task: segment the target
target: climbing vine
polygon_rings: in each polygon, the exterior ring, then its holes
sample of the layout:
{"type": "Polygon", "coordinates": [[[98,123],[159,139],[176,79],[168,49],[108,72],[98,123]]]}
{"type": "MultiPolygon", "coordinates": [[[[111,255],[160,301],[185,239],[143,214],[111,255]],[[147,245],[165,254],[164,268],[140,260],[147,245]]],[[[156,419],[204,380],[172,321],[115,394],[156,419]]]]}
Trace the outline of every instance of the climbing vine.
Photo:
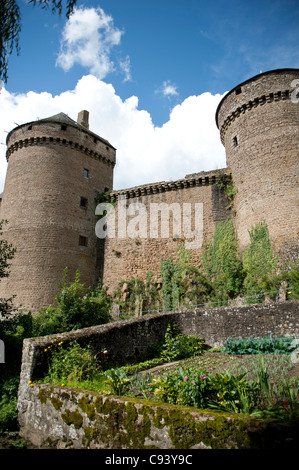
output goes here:
{"type": "Polygon", "coordinates": [[[228,206],[225,208],[229,209],[227,210],[232,209],[237,191],[235,184],[235,183],[232,178],[232,175],[230,175],[224,174],[226,175],[221,175],[217,183],[218,188],[223,191],[228,201],[228,206]]]}
{"type": "Polygon", "coordinates": [[[244,274],[241,260],[239,254],[238,239],[233,224],[230,220],[226,220],[217,224],[215,230],[213,239],[203,247],[202,263],[204,275],[209,279],[213,286],[213,300],[227,300],[236,297],[241,291],[244,278],[244,274]]]}
{"type": "Polygon", "coordinates": [[[272,249],[268,228],[265,222],[259,223],[250,230],[250,245],[241,257],[236,231],[232,221],[228,220],[216,224],[213,238],[203,246],[200,262],[196,264],[192,258],[191,251],[186,249],[183,244],[179,247],[175,259],[171,257],[162,260],[160,264],[160,274],[162,282],[161,289],[158,289],[157,281],[152,272],[147,273],[146,280],[132,278],[128,281],[122,280],[114,294],[115,301],[120,307],[121,312],[138,314],[161,310],[171,311],[183,307],[197,306],[205,304],[216,305],[228,305],[230,301],[240,296],[244,298],[246,303],[255,303],[265,301],[265,293],[272,293],[268,297],[275,299],[283,281],[289,287],[287,291],[288,298],[293,299],[299,298],[299,278],[297,265],[291,269],[278,274],[277,269],[278,260],[272,249]]]}
{"type": "Polygon", "coordinates": [[[281,280],[276,271],[277,271],[278,258],[273,253],[267,225],[264,220],[256,225],[249,231],[250,241],[250,245],[243,255],[243,264],[245,273],[244,288],[245,294],[251,296],[251,302],[256,302],[259,298],[254,296],[263,292],[276,291],[281,280]]]}

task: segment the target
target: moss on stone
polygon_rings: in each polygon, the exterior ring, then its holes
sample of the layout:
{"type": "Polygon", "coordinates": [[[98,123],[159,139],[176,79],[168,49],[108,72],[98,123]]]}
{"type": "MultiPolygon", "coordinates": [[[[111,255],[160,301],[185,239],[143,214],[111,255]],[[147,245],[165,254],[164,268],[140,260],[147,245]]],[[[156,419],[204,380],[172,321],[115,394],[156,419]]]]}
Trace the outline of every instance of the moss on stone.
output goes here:
{"type": "Polygon", "coordinates": [[[45,388],[40,388],[40,389],[38,393],[38,397],[43,405],[44,404],[47,402],[47,398],[48,399],[50,394],[49,393],[45,388]]]}
{"type": "Polygon", "coordinates": [[[58,410],[62,407],[63,402],[61,400],[56,397],[51,397],[50,400],[55,409],[58,410]]]}
{"type": "MultiPolygon", "coordinates": [[[[68,401],[78,408],[72,411],[68,408],[60,415],[67,425],[73,424],[76,429],[80,429],[83,425],[83,417],[79,410],[85,413],[90,422],[82,430],[83,434],[82,446],[88,448],[93,440],[94,446],[104,448],[133,448],[137,449],[156,448],[156,437],[160,434],[163,441],[164,434],[170,449],[189,449],[201,443],[213,449],[240,448],[264,448],[277,439],[277,422],[272,424],[272,420],[254,419],[244,415],[234,415],[229,413],[158,403],[131,397],[122,398],[113,396],[101,396],[94,392],[85,392],[74,389],[68,393],[68,401]],[[159,433],[163,428],[167,428],[165,432],[159,433]]],[[[40,388],[38,396],[41,402],[46,403],[48,398],[57,411],[63,406],[62,392],[58,397],[52,393],[53,389],[47,386],[40,388]]],[[[160,445],[165,445],[161,440],[160,445]]]]}
{"type": "Polygon", "coordinates": [[[62,413],[61,416],[64,422],[68,425],[69,425],[73,424],[76,429],[80,429],[82,426],[83,422],[83,418],[82,416],[78,410],[72,411],[66,408],[65,413],[62,413]]]}
{"type": "Polygon", "coordinates": [[[96,417],[96,415],[95,404],[87,397],[83,397],[79,399],[78,404],[78,405],[91,421],[94,421],[96,417]]]}

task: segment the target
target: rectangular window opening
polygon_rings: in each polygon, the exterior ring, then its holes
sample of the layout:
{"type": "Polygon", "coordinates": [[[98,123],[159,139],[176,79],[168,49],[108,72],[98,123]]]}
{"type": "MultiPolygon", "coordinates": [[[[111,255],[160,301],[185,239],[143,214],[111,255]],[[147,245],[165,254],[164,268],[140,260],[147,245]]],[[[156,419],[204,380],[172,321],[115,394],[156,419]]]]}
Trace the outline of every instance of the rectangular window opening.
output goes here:
{"type": "Polygon", "coordinates": [[[84,172],[83,173],[85,178],[89,178],[89,170],[88,169],[84,169],[84,172]]]}
{"type": "Polygon", "coordinates": [[[67,128],[67,126],[65,125],[61,125],[61,130],[65,131],[67,128]]]}
{"type": "Polygon", "coordinates": [[[80,234],[79,239],[79,246],[84,246],[86,247],[88,243],[88,238],[84,236],[81,236],[80,234]]]}
{"type": "Polygon", "coordinates": [[[235,91],[236,95],[240,95],[242,92],[242,91],[241,87],[238,87],[235,91]]]}
{"type": "Polygon", "coordinates": [[[87,208],[88,204],[88,199],[84,197],[81,197],[80,200],[80,206],[83,208],[87,208]]]}

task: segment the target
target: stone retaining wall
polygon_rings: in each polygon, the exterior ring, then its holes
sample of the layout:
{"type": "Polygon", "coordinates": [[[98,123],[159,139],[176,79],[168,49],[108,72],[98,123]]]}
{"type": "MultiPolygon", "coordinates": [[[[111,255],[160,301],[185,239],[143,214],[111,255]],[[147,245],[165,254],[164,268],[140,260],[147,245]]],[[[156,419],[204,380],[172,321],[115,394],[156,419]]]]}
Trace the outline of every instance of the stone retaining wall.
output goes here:
{"type": "MultiPolygon", "coordinates": [[[[104,348],[108,350],[108,362],[118,365],[140,361],[147,358],[148,347],[152,344],[163,340],[167,326],[171,320],[177,322],[182,333],[193,335],[201,335],[210,346],[220,346],[230,335],[237,338],[254,337],[263,337],[271,333],[276,336],[290,337],[299,335],[298,301],[227,308],[205,309],[150,315],[121,322],[116,322],[61,334],[24,340],[18,403],[19,422],[22,435],[37,445],[41,445],[49,439],[57,446],[86,447],[90,446],[112,448],[113,446],[142,448],[151,445],[162,448],[186,446],[192,448],[203,442],[202,429],[208,427],[213,436],[220,421],[220,428],[217,433],[222,436],[223,432],[233,436],[231,440],[226,438],[226,446],[233,447],[251,446],[256,439],[262,439],[260,433],[265,424],[254,424],[254,433],[258,438],[252,436],[252,420],[242,420],[242,431],[247,437],[240,440],[240,421],[234,417],[212,413],[188,410],[184,412],[181,407],[172,407],[141,401],[102,396],[94,393],[36,384],[36,380],[42,377],[46,366],[46,355],[43,350],[55,340],[67,342],[76,340],[83,346],[89,343],[96,353],[104,348]],[[173,429],[174,424],[170,417],[170,409],[175,410],[181,434],[188,433],[188,426],[195,430],[196,437],[180,441],[173,429]],[[161,417],[163,408],[168,417],[165,422],[170,424],[156,426],[157,414],[161,417]],[[147,430],[140,441],[135,442],[132,436],[138,431],[138,426],[147,430]],[[129,418],[128,406],[133,414],[134,419],[129,418]],[[131,426],[132,434],[128,433],[126,426],[131,426]]],[[[211,446],[210,437],[205,437],[205,445],[211,446]]],[[[217,438],[213,445],[219,445],[217,438]]]]}

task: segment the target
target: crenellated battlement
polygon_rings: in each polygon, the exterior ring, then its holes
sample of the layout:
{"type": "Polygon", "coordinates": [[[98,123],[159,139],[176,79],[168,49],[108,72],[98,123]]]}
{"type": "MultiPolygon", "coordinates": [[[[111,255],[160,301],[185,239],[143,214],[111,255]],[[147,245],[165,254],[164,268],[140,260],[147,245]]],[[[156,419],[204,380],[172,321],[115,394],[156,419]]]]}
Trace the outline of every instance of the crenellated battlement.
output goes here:
{"type": "Polygon", "coordinates": [[[267,103],[278,102],[282,100],[287,100],[291,99],[291,90],[281,90],[279,91],[271,92],[267,94],[260,96],[256,97],[253,99],[239,106],[227,116],[220,128],[220,135],[222,144],[224,144],[224,137],[226,132],[228,128],[235,119],[239,118],[241,114],[254,109],[258,106],[262,106],[267,103]]]}
{"type": "Polygon", "coordinates": [[[125,189],[112,191],[111,194],[112,197],[124,197],[127,199],[138,197],[145,196],[183,189],[213,185],[221,181],[224,175],[230,175],[229,169],[222,169],[220,170],[215,170],[208,172],[203,172],[186,175],[185,178],[179,179],[175,181],[165,181],[143,185],[125,189]]]}
{"type": "Polygon", "coordinates": [[[55,145],[64,146],[82,153],[96,160],[98,160],[114,168],[116,162],[97,152],[92,149],[77,142],[58,137],[40,136],[31,137],[16,141],[7,148],[6,157],[7,162],[11,154],[25,147],[36,146],[40,146],[55,145]]]}

